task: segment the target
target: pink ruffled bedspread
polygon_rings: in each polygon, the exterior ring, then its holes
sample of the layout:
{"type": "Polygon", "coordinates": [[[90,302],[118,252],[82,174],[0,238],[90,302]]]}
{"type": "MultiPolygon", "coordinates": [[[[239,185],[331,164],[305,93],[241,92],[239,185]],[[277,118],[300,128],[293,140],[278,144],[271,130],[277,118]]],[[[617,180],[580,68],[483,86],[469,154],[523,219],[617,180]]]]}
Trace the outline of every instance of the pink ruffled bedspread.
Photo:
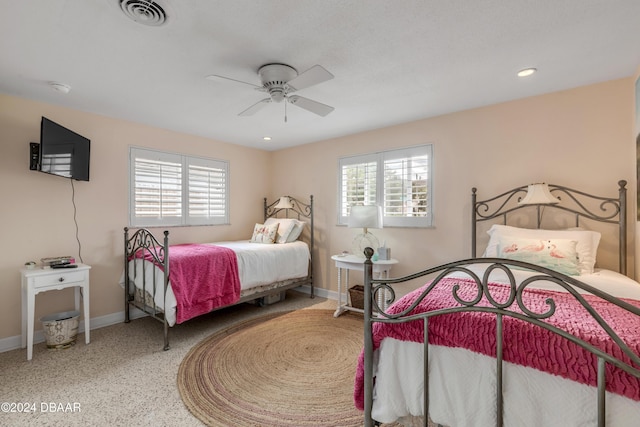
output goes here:
{"type": "MultiPolygon", "coordinates": [[[[200,244],[182,244],[169,246],[169,278],[177,303],[177,323],[181,323],[190,319],[218,308],[233,304],[240,299],[240,284],[237,258],[234,251],[225,247],[200,244]]],[[[148,252],[145,257],[148,260],[153,261],[148,252]]]]}
{"type": "MultiPolygon", "coordinates": [[[[558,335],[537,326],[506,316],[503,320],[504,345],[503,350],[503,360],[530,367],[588,385],[597,386],[597,358],[592,354],[558,335]]],[[[545,299],[552,297],[556,304],[556,312],[546,322],[579,337],[629,364],[630,361],[584,308],[568,293],[530,289],[523,293],[524,306],[535,313],[543,313],[549,311],[545,299]]],[[[429,319],[429,344],[453,347],[461,347],[495,358],[496,330],[496,315],[488,313],[466,312],[437,316],[429,319]]],[[[585,294],[585,298],[632,350],[640,356],[640,318],[596,297],[585,294]]],[[[466,300],[472,300],[477,294],[477,287],[471,280],[447,278],[441,281],[413,311],[421,312],[460,306],[452,297],[452,284],[460,284],[459,296],[466,300]]],[[[407,341],[423,342],[423,322],[419,320],[400,324],[375,323],[373,327],[373,345],[376,350],[384,338],[389,337],[407,341]]],[[[640,401],[640,380],[607,363],[606,370],[607,390],[640,401]]],[[[355,379],[354,400],[356,407],[362,410],[364,406],[364,353],[360,353],[355,379]]],[[[424,287],[404,296],[388,309],[388,313],[398,313],[408,308],[424,289],[424,287]]],[[[509,286],[500,284],[491,284],[492,296],[497,302],[506,301],[509,294],[509,286]]],[[[484,296],[478,305],[491,306],[484,296]]],[[[639,307],[640,301],[624,300],[639,307]]]]}

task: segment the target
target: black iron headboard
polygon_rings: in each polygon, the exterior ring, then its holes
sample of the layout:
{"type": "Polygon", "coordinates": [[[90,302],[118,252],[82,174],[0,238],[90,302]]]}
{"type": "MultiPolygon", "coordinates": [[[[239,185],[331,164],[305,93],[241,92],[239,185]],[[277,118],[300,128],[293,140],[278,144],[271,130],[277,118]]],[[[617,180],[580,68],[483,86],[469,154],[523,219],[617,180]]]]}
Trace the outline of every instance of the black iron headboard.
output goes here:
{"type": "Polygon", "coordinates": [[[309,267],[309,272],[308,276],[311,289],[311,297],[314,298],[313,273],[314,236],[314,202],[313,195],[309,195],[309,204],[303,202],[296,198],[291,196],[285,196],[291,202],[291,208],[283,209],[276,206],[281,199],[278,199],[270,204],[265,196],[263,205],[264,211],[264,220],[273,217],[277,217],[280,213],[284,211],[284,215],[288,218],[290,212],[294,214],[298,220],[308,220],[310,225],[309,230],[309,238],[308,236],[310,254],[309,267]]]}
{"type": "Polygon", "coordinates": [[[558,185],[551,184],[547,185],[552,195],[558,198],[559,203],[551,205],[546,204],[521,205],[517,203],[527,194],[528,185],[518,187],[486,200],[477,201],[477,188],[472,188],[472,224],[471,237],[472,257],[476,258],[477,234],[477,225],[481,222],[502,218],[503,225],[507,225],[507,219],[516,212],[525,209],[536,209],[537,228],[541,228],[542,214],[546,209],[560,210],[575,216],[575,227],[581,226],[584,219],[604,223],[616,224],[619,231],[619,248],[618,252],[619,264],[619,273],[627,275],[627,216],[626,187],[627,181],[621,179],[618,183],[618,198],[598,196],[558,185]]]}

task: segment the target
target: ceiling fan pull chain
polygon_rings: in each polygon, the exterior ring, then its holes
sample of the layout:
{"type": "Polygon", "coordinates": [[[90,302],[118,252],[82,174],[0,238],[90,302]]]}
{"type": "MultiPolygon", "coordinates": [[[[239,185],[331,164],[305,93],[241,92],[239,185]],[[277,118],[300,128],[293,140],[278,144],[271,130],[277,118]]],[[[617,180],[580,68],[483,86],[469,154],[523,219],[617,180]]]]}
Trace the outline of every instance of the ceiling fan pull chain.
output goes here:
{"type": "Polygon", "coordinates": [[[284,106],[285,108],[284,122],[287,123],[287,106],[288,100],[285,100],[284,106]]]}

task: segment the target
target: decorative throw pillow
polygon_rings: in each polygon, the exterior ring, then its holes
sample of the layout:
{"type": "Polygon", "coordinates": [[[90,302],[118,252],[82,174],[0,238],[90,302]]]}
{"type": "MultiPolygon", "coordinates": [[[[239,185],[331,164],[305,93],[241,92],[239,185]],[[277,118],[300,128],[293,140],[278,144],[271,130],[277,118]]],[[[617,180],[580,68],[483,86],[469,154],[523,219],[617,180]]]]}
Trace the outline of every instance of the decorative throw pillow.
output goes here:
{"type": "Polygon", "coordinates": [[[289,236],[296,225],[296,220],[287,218],[269,218],[265,221],[265,225],[278,224],[278,229],[275,242],[280,244],[289,242],[288,241],[289,236]]]}
{"type": "Polygon", "coordinates": [[[592,274],[595,266],[598,247],[601,236],[599,232],[584,230],[556,230],[534,229],[527,229],[497,224],[494,224],[488,232],[490,239],[483,257],[494,257],[498,256],[498,246],[501,239],[506,238],[521,238],[541,240],[560,239],[574,240],[577,242],[576,246],[579,262],[580,275],[592,274]]]}
{"type": "Polygon", "coordinates": [[[266,243],[273,244],[275,240],[279,224],[278,223],[274,223],[270,225],[256,223],[254,227],[253,234],[250,241],[253,243],[266,243]]]}
{"type": "Polygon", "coordinates": [[[526,239],[505,237],[500,240],[498,247],[498,257],[526,262],[547,268],[568,275],[580,275],[578,255],[576,250],[577,244],[576,240],[558,239],[550,239],[546,240],[536,239],[526,239]]]}

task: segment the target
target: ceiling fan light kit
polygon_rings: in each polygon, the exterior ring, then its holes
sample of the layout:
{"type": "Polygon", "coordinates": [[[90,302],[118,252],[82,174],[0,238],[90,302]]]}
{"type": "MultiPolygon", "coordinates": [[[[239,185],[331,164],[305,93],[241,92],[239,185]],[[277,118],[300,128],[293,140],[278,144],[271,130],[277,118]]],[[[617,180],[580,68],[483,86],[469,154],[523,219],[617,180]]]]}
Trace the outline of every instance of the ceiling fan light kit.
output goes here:
{"type": "Polygon", "coordinates": [[[255,90],[268,93],[270,97],[261,100],[239,113],[239,116],[251,116],[268,104],[272,102],[279,103],[285,101],[323,117],[330,113],[335,108],[310,99],[290,94],[299,90],[333,79],[335,77],[320,65],[316,65],[299,75],[296,69],[286,64],[272,63],[260,66],[258,73],[262,86],[219,75],[212,75],[206,78],[214,80],[223,79],[253,86],[255,90]]]}

